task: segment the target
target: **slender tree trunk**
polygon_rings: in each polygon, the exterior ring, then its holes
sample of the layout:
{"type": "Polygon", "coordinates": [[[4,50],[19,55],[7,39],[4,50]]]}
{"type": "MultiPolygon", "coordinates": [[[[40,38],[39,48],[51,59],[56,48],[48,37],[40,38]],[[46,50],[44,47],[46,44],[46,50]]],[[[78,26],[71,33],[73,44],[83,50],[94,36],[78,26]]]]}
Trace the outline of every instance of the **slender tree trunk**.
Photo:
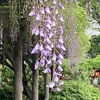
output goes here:
{"type": "Polygon", "coordinates": [[[22,93],[23,89],[22,82],[22,35],[20,35],[19,37],[18,35],[18,40],[16,50],[17,48],[16,52],[17,50],[16,54],[15,61],[14,71],[15,69],[14,74],[14,100],[22,100],[22,93]]]}
{"type": "Polygon", "coordinates": [[[2,78],[2,69],[1,71],[2,67],[2,64],[0,64],[0,88],[1,90],[1,86],[2,78]]]}
{"type": "Polygon", "coordinates": [[[49,100],[49,88],[45,86],[49,84],[49,79],[48,74],[47,72],[44,76],[44,91],[45,99],[43,100],[49,100]]]}
{"type": "Polygon", "coordinates": [[[33,70],[32,83],[32,100],[38,100],[39,96],[38,98],[38,83],[39,85],[38,80],[38,76],[39,74],[38,69],[34,69],[34,64],[35,66],[36,60],[37,60],[39,56],[35,54],[33,56],[33,70]]]}

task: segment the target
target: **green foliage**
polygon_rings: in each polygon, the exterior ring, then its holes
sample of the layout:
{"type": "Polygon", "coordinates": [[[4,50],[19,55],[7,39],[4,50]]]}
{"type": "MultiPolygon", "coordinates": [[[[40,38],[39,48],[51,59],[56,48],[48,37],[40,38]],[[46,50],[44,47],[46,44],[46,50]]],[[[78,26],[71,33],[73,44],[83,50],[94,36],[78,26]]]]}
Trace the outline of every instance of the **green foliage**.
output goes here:
{"type": "Polygon", "coordinates": [[[88,17],[85,13],[84,9],[83,8],[78,5],[80,4],[77,4],[76,7],[76,11],[75,12],[77,24],[78,26],[77,25],[77,30],[78,34],[84,33],[83,34],[85,33],[85,31],[84,29],[86,29],[84,28],[88,26],[88,17]],[[80,32],[81,32],[82,33],[80,33],[80,32]]]}
{"type": "Polygon", "coordinates": [[[69,71],[68,64],[68,60],[67,59],[63,59],[62,61],[62,65],[61,66],[63,70],[63,72],[61,73],[65,74],[69,71]]]}
{"type": "MultiPolygon", "coordinates": [[[[79,73],[78,80],[74,78],[76,77],[70,73],[70,70],[67,65],[68,65],[68,63],[67,59],[65,59],[62,61],[62,65],[61,65],[63,69],[63,70],[62,74],[66,76],[68,76],[68,79],[70,80],[66,81],[65,82],[62,88],[61,87],[61,92],[57,92],[56,90],[52,91],[50,89],[50,100],[99,100],[100,95],[100,91],[99,89],[95,87],[90,84],[91,78],[90,76],[94,75],[93,74],[93,70],[92,70],[95,66],[95,68],[99,68],[100,64],[100,56],[95,57],[97,58],[91,59],[85,59],[84,58],[83,63],[82,62],[79,66],[79,73]]],[[[40,80],[40,85],[39,89],[40,95],[39,93],[40,99],[38,100],[44,100],[43,87],[43,79],[40,80]]]]}
{"type": "Polygon", "coordinates": [[[5,66],[3,66],[2,71],[2,83],[3,81],[6,87],[6,84],[12,85],[13,83],[13,79],[14,75],[13,77],[14,73],[9,67],[5,66]]]}
{"type": "MultiPolygon", "coordinates": [[[[91,79],[91,76],[93,76],[94,72],[93,70],[96,69],[100,69],[100,56],[99,54],[96,58],[90,59],[84,59],[82,63],[80,63],[79,68],[79,80],[80,80],[84,82],[90,83],[91,79]]],[[[99,80],[100,80],[100,79],[99,78],[99,80]]]]}
{"type": "Polygon", "coordinates": [[[76,66],[72,69],[71,70],[69,66],[68,68],[68,61],[69,60],[65,59],[63,60],[62,61],[62,65],[61,66],[63,70],[62,75],[63,75],[69,79],[67,80],[71,80],[74,79],[72,80],[76,79],[75,73],[76,69],[75,70],[76,66]],[[73,71],[73,75],[72,73],[73,71]]]}
{"type": "Polygon", "coordinates": [[[100,19],[99,21],[100,17],[100,13],[99,15],[100,11],[100,1],[98,0],[79,0],[79,2],[80,6],[84,7],[84,10],[85,8],[87,12],[91,17],[91,14],[93,19],[95,19],[100,25],[100,19]]]}
{"type": "Polygon", "coordinates": [[[13,95],[14,91],[13,93],[14,90],[12,86],[7,86],[1,89],[0,90],[0,100],[13,100],[13,99],[14,93],[13,95]]]}
{"type": "MultiPolygon", "coordinates": [[[[14,92],[13,85],[13,76],[14,74],[12,70],[6,66],[5,65],[3,66],[2,67],[1,73],[2,71],[1,76],[1,81],[0,94],[0,100],[13,100],[13,94],[14,96],[13,92],[14,94],[13,90],[14,92]]],[[[10,62],[9,63],[10,65],[10,62]]]]}
{"type": "Polygon", "coordinates": [[[80,70],[87,70],[85,69],[91,70],[95,68],[96,69],[100,68],[100,56],[99,54],[96,58],[90,59],[84,59],[84,63],[83,61],[80,65],[80,70]]]}
{"type": "Polygon", "coordinates": [[[76,11],[75,12],[77,24],[77,30],[76,28],[77,32],[77,35],[76,33],[78,40],[78,44],[79,42],[80,47],[77,53],[78,53],[78,58],[80,55],[80,58],[85,56],[83,55],[89,50],[90,46],[89,37],[86,35],[85,30],[86,26],[87,28],[88,22],[88,17],[85,13],[85,12],[82,7],[78,6],[80,5],[78,3],[76,6],[76,11]]]}
{"type": "Polygon", "coordinates": [[[93,35],[90,40],[91,46],[91,47],[88,52],[88,56],[91,58],[93,58],[97,56],[98,55],[100,55],[100,35],[93,35]]]}
{"type": "Polygon", "coordinates": [[[32,83],[31,85],[32,81],[32,71],[28,64],[24,61],[24,65],[25,63],[24,68],[24,72],[25,76],[23,74],[23,79],[25,77],[25,80],[27,80],[27,85],[30,90],[32,90],[32,83]]]}
{"type": "Polygon", "coordinates": [[[64,86],[62,88],[61,92],[58,92],[54,91],[50,92],[50,100],[99,100],[100,98],[100,90],[94,87],[93,86],[80,81],[67,81],[69,82],[65,82],[64,86]]]}
{"type": "Polygon", "coordinates": [[[99,16],[100,10],[100,2],[99,2],[95,0],[91,0],[89,7],[90,6],[92,10],[90,13],[91,13],[93,18],[100,24],[100,19],[99,21],[100,17],[100,14],[99,16]]]}

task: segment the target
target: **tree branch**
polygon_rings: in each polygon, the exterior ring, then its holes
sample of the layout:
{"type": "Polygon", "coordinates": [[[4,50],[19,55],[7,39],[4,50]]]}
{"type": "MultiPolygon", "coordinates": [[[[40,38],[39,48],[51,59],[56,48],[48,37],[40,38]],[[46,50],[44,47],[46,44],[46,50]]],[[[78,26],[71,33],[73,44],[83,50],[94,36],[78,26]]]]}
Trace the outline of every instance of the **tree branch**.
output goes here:
{"type": "Polygon", "coordinates": [[[14,71],[14,67],[8,64],[8,63],[5,59],[5,65],[9,67],[10,69],[14,71]]]}
{"type": "Polygon", "coordinates": [[[32,70],[33,70],[32,65],[32,64],[26,56],[24,56],[24,60],[25,60],[32,70]]]}
{"type": "Polygon", "coordinates": [[[5,54],[6,54],[9,60],[12,64],[14,66],[15,65],[15,61],[8,50],[7,51],[7,47],[5,50],[5,54]]]}

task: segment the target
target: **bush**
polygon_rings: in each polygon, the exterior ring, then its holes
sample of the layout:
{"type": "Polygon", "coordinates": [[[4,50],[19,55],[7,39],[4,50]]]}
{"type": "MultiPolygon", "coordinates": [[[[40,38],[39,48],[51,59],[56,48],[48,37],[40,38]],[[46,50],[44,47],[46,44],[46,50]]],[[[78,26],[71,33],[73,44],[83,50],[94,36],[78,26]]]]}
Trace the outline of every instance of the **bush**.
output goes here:
{"type": "Polygon", "coordinates": [[[93,86],[80,81],[76,81],[70,80],[71,81],[65,82],[65,83],[61,90],[61,92],[51,91],[50,96],[50,100],[100,100],[100,90],[97,88],[93,87],[93,86]]]}
{"type": "Polygon", "coordinates": [[[0,100],[13,100],[13,98],[14,92],[13,94],[14,88],[13,90],[12,86],[7,86],[7,87],[0,89],[0,100]]]}

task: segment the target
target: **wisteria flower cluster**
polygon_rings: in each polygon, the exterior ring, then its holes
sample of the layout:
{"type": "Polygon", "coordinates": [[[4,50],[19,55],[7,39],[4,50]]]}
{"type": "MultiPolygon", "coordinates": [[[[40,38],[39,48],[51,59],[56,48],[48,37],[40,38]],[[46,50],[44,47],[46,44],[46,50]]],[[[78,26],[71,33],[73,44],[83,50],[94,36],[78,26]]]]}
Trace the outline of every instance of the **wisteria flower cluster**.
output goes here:
{"type": "Polygon", "coordinates": [[[64,82],[60,81],[61,73],[63,70],[61,67],[64,52],[66,51],[66,48],[64,46],[63,36],[62,36],[64,32],[63,29],[63,24],[64,20],[61,13],[60,14],[59,9],[64,9],[64,7],[62,3],[57,1],[58,0],[53,0],[50,4],[50,1],[46,0],[39,0],[39,2],[33,6],[31,12],[30,11],[29,16],[33,17],[35,21],[34,21],[32,29],[32,34],[40,37],[39,41],[37,42],[35,46],[31,52],[31,54],[41,54],[40,58],[36,61],[35,68],[36,69],[37,69],[39,65],[43,67],[44,68],[43,73],[51,73],[51,66],[54,66],[53,78],[50,84],[47,85],[47,87],[54,89],[55,86],[56,88],[57,89],[55,90],[60,91],[60,87],[64,84],[62,83],[64,82]],[[49,5],[48,3],[49,1],[49,5]]]}
{"type": "Polygon", "coordinates": [[[3,32],[2,25],[3,25],[1,20],[0,26],[0,64],[2,60],[1,59],[2,59],[1,54],[2,56],[2,46],[3,42],[2,44],[3,38],[3,32]]]}

